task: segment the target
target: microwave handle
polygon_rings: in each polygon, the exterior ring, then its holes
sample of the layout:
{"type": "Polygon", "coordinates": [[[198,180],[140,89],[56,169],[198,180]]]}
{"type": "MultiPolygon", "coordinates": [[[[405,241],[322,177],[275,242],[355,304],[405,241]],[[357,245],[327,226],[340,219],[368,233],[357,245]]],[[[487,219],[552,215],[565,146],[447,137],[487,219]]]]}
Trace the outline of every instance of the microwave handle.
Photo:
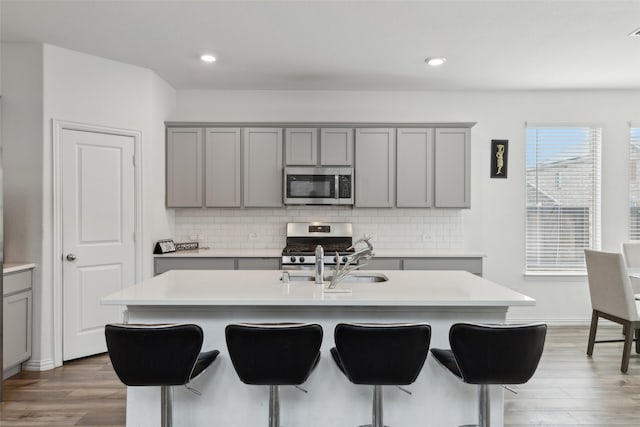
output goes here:
{"type": "Polygon", "coordinates": [[[340,197],[339,190],[339,175],[337,174],[333,177],[335,178],[334,191],[334,198],[337,199],[340,197]]]}

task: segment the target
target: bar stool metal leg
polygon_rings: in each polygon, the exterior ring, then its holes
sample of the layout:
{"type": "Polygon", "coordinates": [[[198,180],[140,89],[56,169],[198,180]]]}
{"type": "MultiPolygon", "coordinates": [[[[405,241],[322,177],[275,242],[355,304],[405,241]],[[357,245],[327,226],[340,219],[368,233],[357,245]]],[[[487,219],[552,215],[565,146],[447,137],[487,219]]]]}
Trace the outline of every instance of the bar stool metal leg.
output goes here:
{"type": "Polygon", "coordinates": [[[172,409],[173,399],[173,390],[172,386],[168,386],[164,385],[166,386],[161,386],[161,427],[173,427],[173,413],[172,409]]]}
{"type": "Polygon", "coordinates": [[[485,384],[479,385],[479,427],[490,427],[490,402],[489,385],[485,384]]]}
{"type": "Polygon", "coordinates": [[[269,427],[280,427],[279,414],[279,386],[275,385],[269,385],[269,427]]]}
{"type": "Polygon", "coordinates": [[[373,393],[373,406],[372,423],[372,427],[384,427],[383,420],[383,404],[382,385],[375,385],[373,393]]]}

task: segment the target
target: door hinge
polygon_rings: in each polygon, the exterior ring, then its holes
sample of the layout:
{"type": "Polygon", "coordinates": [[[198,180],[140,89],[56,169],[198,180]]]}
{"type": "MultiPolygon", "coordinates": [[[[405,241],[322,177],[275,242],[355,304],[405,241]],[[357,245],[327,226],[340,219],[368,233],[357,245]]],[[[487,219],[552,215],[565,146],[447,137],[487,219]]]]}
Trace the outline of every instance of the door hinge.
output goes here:
{"type": "Polygon", "coordinates": [[[135,243],[136,239],[136,233],[134,230],[133,235],[133,240],[135,243]]]}
{"type": "Polygon", "coordinates": [[[133,166],[136,166],[136,157],[134,154],[132,157],[133,166]]]}

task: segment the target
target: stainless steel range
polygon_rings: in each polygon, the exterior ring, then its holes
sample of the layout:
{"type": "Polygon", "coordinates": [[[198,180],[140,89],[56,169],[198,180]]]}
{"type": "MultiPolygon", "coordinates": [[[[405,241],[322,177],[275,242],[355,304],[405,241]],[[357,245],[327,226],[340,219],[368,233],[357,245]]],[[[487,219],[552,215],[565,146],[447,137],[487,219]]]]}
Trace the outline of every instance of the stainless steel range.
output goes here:
{"type": "Polygon", "coordinates": [[[282,269],[299,269],[314,268],[316,261],[315,250],[318,245],[323,246],[324,256],[324,265],[329,268],[335,267],[339,256],[340,263],[346,263],[348,256],[354,252],[352,245],[352,223],[328,223],[312,222],[310,223],[287,223],[286,246],[282,252],[282,269]]]}

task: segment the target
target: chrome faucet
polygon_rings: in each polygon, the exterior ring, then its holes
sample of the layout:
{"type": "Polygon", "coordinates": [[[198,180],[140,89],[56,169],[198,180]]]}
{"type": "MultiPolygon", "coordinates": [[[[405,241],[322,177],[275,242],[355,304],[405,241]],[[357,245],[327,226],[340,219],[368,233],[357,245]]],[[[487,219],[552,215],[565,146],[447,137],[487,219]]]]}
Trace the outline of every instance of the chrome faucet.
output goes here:
{"type": "Polygon", "coordinates": [[[317,245],[315,249],[315,284],[322,284],[324,281],[324,251],[322,245],[317,245]]]}
{"type": "Polygon", "coordinates": [[[340,262],[340,258],[336,252],[337,263],[335,272],[327,289],[334,289],[339,282],[346,277],[359,268],[368,264],[359,264],[361,260],[369,260],[374,256],[372,244],[370,242],[373,236],[365,236],[353,244],[349,249],[354,249],[360,243],[364,243],[368,246],[356,251],[348,257],[346,263],[341,266],[340,262]]]}

